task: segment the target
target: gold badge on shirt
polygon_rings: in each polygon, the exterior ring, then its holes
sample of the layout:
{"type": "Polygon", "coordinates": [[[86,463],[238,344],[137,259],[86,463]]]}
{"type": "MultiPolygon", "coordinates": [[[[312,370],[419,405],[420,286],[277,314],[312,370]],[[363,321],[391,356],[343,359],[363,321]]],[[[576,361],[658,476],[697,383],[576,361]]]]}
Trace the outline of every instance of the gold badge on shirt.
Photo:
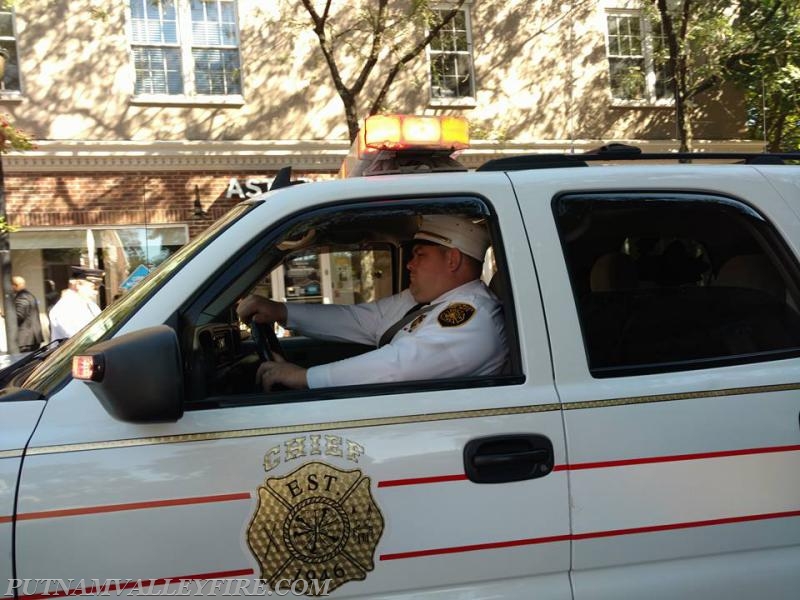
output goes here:
{"type": "Polygon", "coordinates": [[[443,327],[454,327],[462,325],[469,321],[476,311],[475,307],[467,303],[458,302],[449,304],[438,316],[438,322],[443,327]]]}
{"type": "Polygon", "coordinates": [[[427,315],[425,314],[421,314],[408,324],[404,329],[409,333],[413,332],[417,328],[421,325],[427,315]]]}

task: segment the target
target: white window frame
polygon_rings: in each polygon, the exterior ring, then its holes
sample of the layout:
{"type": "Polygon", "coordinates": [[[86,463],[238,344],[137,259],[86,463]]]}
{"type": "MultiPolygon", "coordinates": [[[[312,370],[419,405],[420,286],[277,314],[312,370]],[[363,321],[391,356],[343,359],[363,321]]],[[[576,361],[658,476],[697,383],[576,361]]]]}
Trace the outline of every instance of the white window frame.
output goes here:
{"type": "MultiPolygon", "coordinates": [[[[19,52],[16,11],[12,4],[8,6],[0,8],[0,13],[9,14],[11,18],[12,32],[12,36],[0,36],[0,41],[13,43],[16,57],[17,76],[19,87],[18,89],[6,89],[1,79],[0,82],[0,99],[6,100],[21,99],[23,88],[21,62],[19,52]]],[[[6,69],[9,63],[7,61],[6,69]]]]}
{"type": "Polygon", "coordinates": [[[177,28],[177,43],[150,44],[146,43],[135,43],[133,39],[133,23],[131,11],[131,0],[127,0],[125,4],[128,42],[129,46],[131,81],[131,103],[137,104],[177,105],[194,104],[216,104],[241,106],[244,102],[244,81],[241,54],[241,41],[239,23],[238,4],[237,0],[216,0],[224,2],[228,1],[233,5],[235,24],[235,45],[221,45],[212,47],[226,50],[235,49],[239,57],[241,94],[199,94],[196,90],[194,61],[192,49],[208,47],[207,45],[193,43],[192,34],[191,0],[173,0],[176,6],[177,28]],[[134,54],[134,47],[170,48],[180,48],[183,94],[153,94],[149,93],[135,94],[136,72],[134,54]]]}
{"type": "Polygon", "coordinates": [[[608,89],[612,104],[616,106],[671,106],[675,103],[673,98],[659,98],[656,94],[657,72],[655,66],[654,34],[651,23],[641,9],[619,9],[607,9],[603,14],[603,25],[606,53],[606,61],[608,68],[608,89]],[[611,37],[608,25],[608,17],[620,17],[635,18],[639,20],[640,32],[642,44],[642,57],[645,79],[643,96],[639,98],[621,98],[614,95],[611,79],[611,58],[618,58],[633,57],[639,55],[611,55],[611,37]]]}
{"type": "MultiPolygon", "coordinates": [[[[454,51],[448,52],[434,51],[429,43],[426,49],[430,99],[429,105],[435,107],[449,106],[472,107],[476,106],[476,90],[473,48],[472,27],[470,10],[471,2],[467,2],[458,10],[464,14],[467,45],[467,51],[454,51]],[[444,54],[466,56],[469,64],[470,90],[470,95],[449,97],[434,96],[433,63],[433,57],[444,54]]],[[[432,5],[431,10],[438,12],[452,10],[455,6],[444,3],[432,5]]]]}

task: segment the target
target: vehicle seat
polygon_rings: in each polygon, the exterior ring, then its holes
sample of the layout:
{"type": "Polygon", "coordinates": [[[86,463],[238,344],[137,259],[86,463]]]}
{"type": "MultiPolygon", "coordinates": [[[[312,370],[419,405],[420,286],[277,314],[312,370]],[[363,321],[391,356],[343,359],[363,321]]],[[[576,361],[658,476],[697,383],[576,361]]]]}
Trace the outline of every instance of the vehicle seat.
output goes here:
{"type": "Polygon", "coordinates": [[[623,289],[637,288],[637,279],[636,266],[629,255],[619,252],[611,252],[600,256],[595,260],[590,273],[590,290],[594,292],[615,291],[623,289]]]}
{"type": "Polygon", "coordinates": [[[583,332],[589,358],[593,366],[606,366],[616,364],[618,360],[622,329],[630,309],[629,304],[633,293],[638,287],[637,267],[629,255],[619,252],[611,252],[602,255],[595,260],[590,272],[589,282],[590,292],[583,297],[580,310],[583,332]]]}
{"type": "Polygon", "coordinates": [[[768,293],[774,298],[784,300],[786,291],[783,280],[767,257],[762,254],[736,255],[728,260],[721,267],[713,285],[720,286],[755,289],[768,293]]]}
{"type": "MultiPolygon", "coordinates": [[[[510,350],[512,346],[511,341],[511,335],[513,335],[514,331],[508,318],[509,313],[506,309],[510,300],[510,296],[506,279],[500,272],[495,272],[490,281],[488,287],[500,301],[501,309],[505,323],[505,327],[507,342],[510,350]]],[[[518,371],[511,362],[513,353],[509,351],[508,357],[505,362],[501,371],[501,375],[508,375],[518,371]]]]}

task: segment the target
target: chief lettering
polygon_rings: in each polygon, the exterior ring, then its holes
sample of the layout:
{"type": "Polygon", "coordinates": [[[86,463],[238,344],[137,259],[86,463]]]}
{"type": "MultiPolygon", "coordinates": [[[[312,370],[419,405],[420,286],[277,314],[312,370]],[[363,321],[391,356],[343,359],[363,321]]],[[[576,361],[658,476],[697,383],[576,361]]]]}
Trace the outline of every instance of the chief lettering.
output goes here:
{"type": "Polygon", "coordinates": [[[281,444],[272,447],[265,452],[264,463],[264,469],[267,473],[282,463],[292,461],[299,458],[325,456],[343,458],[351,462],[358,463],[358,459],[364,452],[363,446],[351,440],[342,438],[341,436],[324,434],[313,434],[288,439],[281,444]]]}

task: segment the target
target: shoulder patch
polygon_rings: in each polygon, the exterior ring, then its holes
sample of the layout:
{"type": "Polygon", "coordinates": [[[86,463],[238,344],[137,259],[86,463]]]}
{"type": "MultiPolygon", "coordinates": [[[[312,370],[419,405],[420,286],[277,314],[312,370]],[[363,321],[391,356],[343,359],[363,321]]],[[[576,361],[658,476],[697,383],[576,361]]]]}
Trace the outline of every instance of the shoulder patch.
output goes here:
{"type": "Polygon", "coordinates": [[[476,311],[475,307],[467,303],[458,302],[449,304],[438,316],[438,322],[443,327],[454,327],[462,325],[470,320],[476,311]]]}

